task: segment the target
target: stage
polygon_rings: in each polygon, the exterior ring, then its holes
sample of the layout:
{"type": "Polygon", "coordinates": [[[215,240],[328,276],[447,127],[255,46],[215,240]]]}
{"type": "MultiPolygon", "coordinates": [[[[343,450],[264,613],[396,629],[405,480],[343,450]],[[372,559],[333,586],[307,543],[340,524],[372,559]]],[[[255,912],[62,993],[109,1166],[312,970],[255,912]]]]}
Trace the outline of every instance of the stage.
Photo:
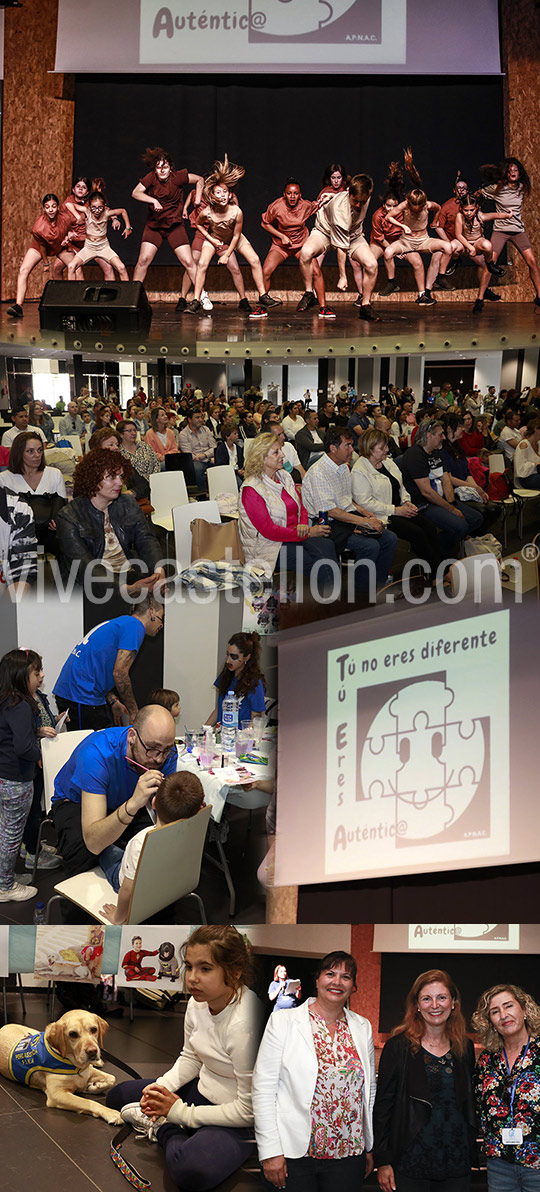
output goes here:
{"type": "Polygon", "coordinates": [[[0,352],[7,356],[63,357],[77,353],[87,358],[107,358],[168,357],[171,362],[185,360],[232,362],[249,359],[256,361],[282,361],[329,357],[366,357],[404,355],[443,355],[457,352],[472,356],[485,351],[513,350],[540,347],[540,310],[530,303],[486,302],[482,313],[472,313],[473,296],[468,301],[455,301],[455,295],[438,294],[436,307],[420,307],[400,294],[385,300],[377,296],[372,307],[382,320],[378,323],[363,322],[354,303],[354,294],[327,297],[336,312],[336,319],[329,321],[318,318],[318,308],[303,314],[296,314],[297,293],[270,311],[266,319],[254,321],[238,310],[234,300],[216,300],[212,313],[198,316],[176,313],[176,300],[152,302],[152,323],[148,333],[127,333],[107,330],[41,332],[37,300],[26,302],[21,321],[7,315],[8,302],[0,305],[0,352]]]}

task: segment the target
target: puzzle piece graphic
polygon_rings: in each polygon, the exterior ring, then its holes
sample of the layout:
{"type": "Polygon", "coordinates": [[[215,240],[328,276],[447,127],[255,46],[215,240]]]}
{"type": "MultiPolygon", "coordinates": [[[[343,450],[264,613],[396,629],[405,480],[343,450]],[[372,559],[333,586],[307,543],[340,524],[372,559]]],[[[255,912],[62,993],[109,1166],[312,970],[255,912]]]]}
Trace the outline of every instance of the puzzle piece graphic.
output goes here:
{"type": "Polygon", "coordinates": [[[315,0],[307,5],[306,0],[250,0],[249,18],[251,27],[258,32],[272,36],[290,37],[314,32],[341,17],[355,4],[356,0],[315,0]]]}
{"type": "Polygon", "coordinates": [[[363,749],[361,764],[361,780],[365,799],[394,798],[397,833],[400,839],[426,839],[438,835],[456,822],[472,801],[483,771],[485,752],[484,734],[480,721],[447,721],[449,708],[454,713],[455,692],[440,681],[425,681],[402,688],[376,715],[363,749]]]}

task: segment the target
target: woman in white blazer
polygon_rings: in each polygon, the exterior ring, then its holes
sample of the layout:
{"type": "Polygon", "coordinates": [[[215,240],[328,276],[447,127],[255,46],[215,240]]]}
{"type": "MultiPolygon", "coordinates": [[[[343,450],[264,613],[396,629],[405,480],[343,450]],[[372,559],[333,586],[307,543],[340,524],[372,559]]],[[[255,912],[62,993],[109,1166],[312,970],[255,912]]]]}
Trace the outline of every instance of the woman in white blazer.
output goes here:
{"type": "Polygon", "coordinates": [[[360,437],[358,445],[359,458],[354,465],[351,473],[353,501],[376,515],[388,529],[393,531],[398,537],[410,543],[413,557],[417,558],[429,580],[433,581],[442,558],[436,526],[411,500],[404,486],[401,471],[388,453],[388,435],[382,430],[369,429],[360,437]]]}
{"type": "Polygon", "coordinates": [[[366,1019],[346,1008],[349,997],[356,988],[356,962],[349,953],[337,951],[327,955],[319,964],[316,979],[317,996],[300,1006],[271,1016],[261,1043],[253,1076],[253,1099],[256,1139],[265,1179],[274,1187],[292,1192],[328,1192],[335,1187],[340,1192],[357,1192],[363,1179],[372,1169],[372,1112],[375,1093],[375,1059],[371,1025],[366,1019]]]}

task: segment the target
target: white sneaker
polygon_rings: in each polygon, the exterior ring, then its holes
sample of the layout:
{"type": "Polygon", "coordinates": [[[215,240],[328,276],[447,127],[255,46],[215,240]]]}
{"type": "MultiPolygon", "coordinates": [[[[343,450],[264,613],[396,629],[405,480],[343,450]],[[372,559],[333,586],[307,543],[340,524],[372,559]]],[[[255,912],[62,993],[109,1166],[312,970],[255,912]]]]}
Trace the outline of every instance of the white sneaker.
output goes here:
{"type": "Polygon", "coordinates": [[[35,897],[38,893],[38,889],[30,885],[28,886],[15,882],[11,889],[7,891],[0,891],[0,903],[15,901],[20,902],[29,900],[35,897]]]}
{"type": "Polygon", "coordinates": [[[150,1141],[157,1142],[157,1129],[167,1120],[163,1117],[157,1118],[155,1122],[147,1115],[142,1110],[138,1102],[128,1104],[121,1109],[121,1115],[124,1121],[131,1125],[137,1133],[146,1135],[150,1141]]]}
{"type": "Polygon", "coordinates": [[[203,310],[208,312],[213,310],[213,304],[205,290],[203,290],[201,294],[200,300],[203,310]]]}

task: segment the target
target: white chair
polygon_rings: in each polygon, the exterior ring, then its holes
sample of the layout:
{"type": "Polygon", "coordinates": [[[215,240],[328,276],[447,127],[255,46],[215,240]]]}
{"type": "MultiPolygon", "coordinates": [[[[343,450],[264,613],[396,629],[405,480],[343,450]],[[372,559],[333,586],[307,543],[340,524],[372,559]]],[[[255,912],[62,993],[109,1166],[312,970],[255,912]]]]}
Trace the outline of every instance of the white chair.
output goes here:
{"type": "Polygon", "coordinates": [[[257,436],[253,438],[246,439],[243,441],[244,457],[244,465],[248,458],[250,452],[254,444],[257,440],[257,436]]]}
{"type": "Polygon", "coordinates": [[[208,484],[209,500],[214,501],[219,494],[228,493],[238,496],[238,485],[234,468],[230,465],[220,465],[209,468],[206,475],[208,484]]]}
{"type": "Polygon", "coordinates": [[[59,432],[60,423],[62,419],[63,415],[52,415],[53,425],[53,429],[54,433],[58,434],[59,432]]]}
{"type": "Polygon", "coordinates": [[[540,490],[536,489],[532,489],[520,486],[519,479],[516,475],[515,468],[515,454],[514,456],[514,466],[513,470],[514,476],[513,494],[517,501],[518,507],[517,527],[519,539],[523,538],[523,530],[524,512],[526,504],[532,500],[536,500],[540,499],[540,490]]]}
{"type": "Polygon", "coordinates": [[[49,813],[54,792],[54,781],[57,774],[71,756],[75,749],[93,730],[78,730],[59,733],[56,738],[43,738],[41,743],[42,753],[44,791],[44,800],[45,812],[49,813]]]}
{"type": "Polygon", "coordinates": [[[173,532],[173,522],[172,511],[175,506],[188,505],[189,501],[184,474],[177,471],[153,473],[149,478],[150,488],[150,499],[154,509],[152,516],[153,524],[158,525],[169,533],[173,532]]]}
{"type": "Polygon", "coordinates": [[[175,539],[175,553],[179,573],[191,566],[191,524],[194,519],[201,518],[213,524],[221,524],[221,518],[216,501],[204,501],[172,508],[175,539]]]}
{"type": "MultiPolygon", "coordinates": [[[[203,852],[211,811],[209,806],[203,808],[192,818],[150,829],[145,838],[136,870],[126,922],[141,924],[182,898],[191,897],[197,901],[202,924],[207,922],[204,905],[196,890],[199,883],[203,852]]],[[[50,922],[51,905],[62,898],[68,899],[102,924],[109,922],[100,911],[105,903],[117,900],[117,896],[100,866],[65,880],[55,886],[55,893],[47,904],[46,921],[50,922]]]]}
{"type": "Polygon", "coordinates": [[[452,596],[459,596],[473,595],[476,603],[500,603],[502,599],[502,589],[500,567],[495,555],[486,553],[468,556],[453,563],[449,570],[450,587],[452,596]]]}

